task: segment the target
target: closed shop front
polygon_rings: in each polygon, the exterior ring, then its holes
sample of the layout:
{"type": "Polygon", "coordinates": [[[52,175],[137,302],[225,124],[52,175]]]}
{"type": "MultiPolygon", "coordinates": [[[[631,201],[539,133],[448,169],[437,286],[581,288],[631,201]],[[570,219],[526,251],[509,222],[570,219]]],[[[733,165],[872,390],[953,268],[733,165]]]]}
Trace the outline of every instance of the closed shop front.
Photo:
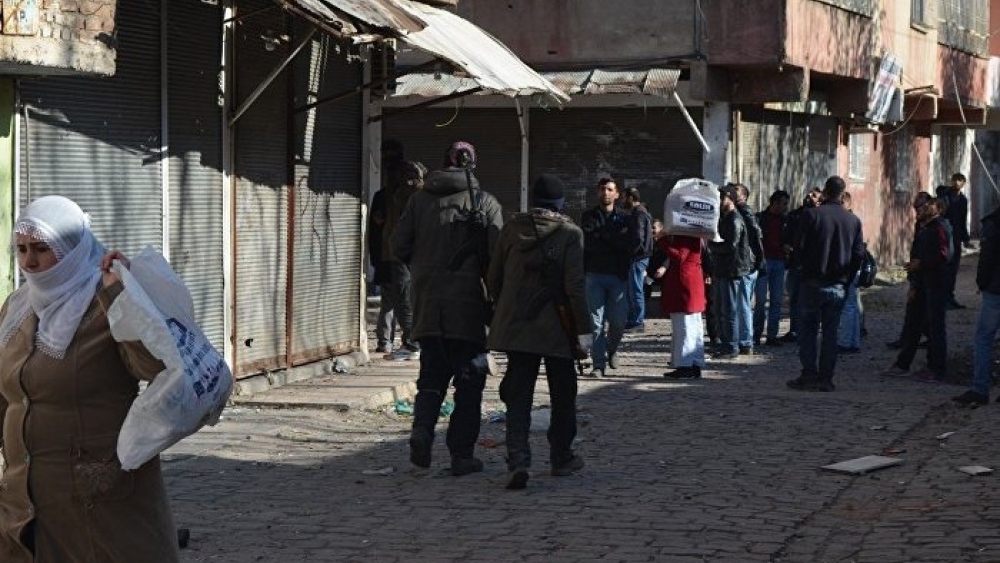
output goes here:
{"type": "Polygon", "coordinates": [[[404,144],[407,159],[422,162],[430,171],[441,167],[448,147],[454,141],[466,141],[475,145],[478,161],[474,173],[484,188],[500,200],[506,218],[520,210],[521,192],[520,186],[521,166],[521,152],[520,129],[517,114],[512,104],[509,109],[465,108],[460,107],[444,109],[439,108],[412,110],[388,117],[383,124],[383,139],[398,139],[404,144]]]}
{"type": "Polygon", "coordinates": [[[762,210],[767,205],[769,194],[781,188],[792,195],[793,207],[798,205],[809,188],[816,186],[822,187],[827,177],[835,173],[837,138],[837,123],[833,118],[764,110],[743,110],[738,135],[740,162],[738,180],[751,188],[751,207],[762,210]]]}
{"type": "MultiPolygon", "coordinates": [[[[289,214],[292,227],[293,256],[289,290],[292,297],[292,314],[290,326],[291,364],[296,365],[348,351],[360,345],[362,265],[361,216],[361,153],[362,108],[360,95],[355,95],[296,114],[294,139],[295,177],[289,214]]],[[[356,59],[351,63],[328,36],[317,36],[295,62],[295,105],[299,106],[325,96],[351,90],[361,84],[362,68],[356,59]]]]}
{"type": "MultiPolygon", "coordinates": [[[[530,177],[534,178],[541,173],[554,173],[566,182],[567,213],[577,219],[585,208],[596,204],[594,197],[596,183],[603,175],[615,178],[621,187],[634,186],[640,190],[640,195],[654,217],[661,217],[666,194],[679,179],[701,175],[702,168],[702,149],[677,107],[643,108],[571,108],[559,111],[532,110],[530,118],[530,177]]],[[[689,108],[690,113],[700,128],[701,108],[689,108]]]]}

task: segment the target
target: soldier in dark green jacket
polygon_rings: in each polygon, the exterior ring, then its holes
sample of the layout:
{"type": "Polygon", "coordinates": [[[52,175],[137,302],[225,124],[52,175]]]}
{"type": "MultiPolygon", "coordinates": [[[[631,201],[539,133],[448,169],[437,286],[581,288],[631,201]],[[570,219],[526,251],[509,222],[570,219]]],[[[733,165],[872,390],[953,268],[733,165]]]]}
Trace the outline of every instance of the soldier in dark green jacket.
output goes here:
{"type": "Polygon", "coordinates": [[[392,235],[392,252],[411,270],[411,294],[414,312],[412,335],[421,345],[420,366],[410,442],[410,460],[416,467],[430,467],[435,425],[449,385],[454,380],[455,408],[451,417],[446,439],[451,458],[451,473],[457,476],[483,470],[482,462],[473,455],[479,432],[482,393],[488,368],[485,345],[490,309],[482,277],[489,264],[488,250],[496,243],[502,226],[501,206],[493,196],[481,189],[471,170],[475,164],[475,149],[470,143],[460,142],[452,145],[446,156],[445,168],[432,172],[425,180],[424,189],[412,195],[392,235]]]}
{"type": "Polygon", "coordinates": [[[552,175],[544,174],[532,185],[532,210],[517,214],[504,228],[492,257],[488,278],[490,292],[497,300],[496,314],[489,335],[488,348],[506,352],[508,360],[507,371],[500,386],[500,396],[507,406],[507,489],[523,489],[527,484],[531,459],[529,432],[534,391],[541,361],[545,363],[551,403],[551,422],[549,431],[551,474],[557,476],[569,475],[583,467],[583,459],[573,453],[572,445],[576,432],[576,406],[577,384],[573,357],[590,350],[593,328],[587,302],[583,260],[583,232],[562,212],[564,201],[562,181],[552,175]]]}

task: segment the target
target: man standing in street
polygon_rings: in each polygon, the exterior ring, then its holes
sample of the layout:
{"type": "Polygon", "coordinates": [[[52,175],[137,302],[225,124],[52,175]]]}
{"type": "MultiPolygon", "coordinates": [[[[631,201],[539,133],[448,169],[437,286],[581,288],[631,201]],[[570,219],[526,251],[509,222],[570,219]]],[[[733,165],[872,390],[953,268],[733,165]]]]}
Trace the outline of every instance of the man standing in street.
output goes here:
{"type": "Polygon", "coordinates": [[[800,293],[800,313],[799,356],[802,366],[801,376],[786,383],[790,389],[827,392],[835,390],[833,380],[837,356],[837,333],[846,295],[846,286],[859,269],[864,258],[862,227],[860,219],[845,209],[841,200],[847,186],[840,176],[832,176],[825,182],[822,204],[815,208],[806,210],[801,218],[795,248],[801,257],[802,273],[800,293]],[[822,328],[822,342],[817,355],[817,339],[822,328]]]}
{"type": "Polygon", "coordinates": [[[483,463],[473,455],[480,428],[482,394],[488,369],[485,345],[490,306],[483,284],[483,275],[489,264],[489,251],[498,239],[502,225],[501,206],[493,196],[481,189],[472,171],[476,163],[475,148],[467,142],[456,142],[447,151],[444,168],[427,175],[424,189],[413,194],[392,237],[392,251],[411,270],[414,311],[413,336],[420,343],[421,353],[413,422],[409,443],[411,463],[420,468],[429,468],[435,427],[449,384],[453,382],[455,408],[451,416],[446,439],[451,458],[451,472],[455,477],[483,470],[483,463]]]}
{"type": "Polygon", "coordinates": [[[587,298],[594,327],[592,377],[604,377],[606,367],[613,369],[618,368],[617,351],[623,335],[628,309],[626,294],[626,285],[633,257],[639,249],[639,238],[634,229],[630,229],[628,218],[616,205],[619,194],[616,182],[610,178],[602,178],[597,185],[598,205],[584,212],[581,218],[581,228],[584,234],[584,268],[586,275],[587,298]],[[609,327],[605,332],[605,321],[609,327]]]}
{"type": "Polygon", "coordinates": [[[952,399],[957,404],[974,408],[989,403],[992,379],[993,349],[1000,326],[1000,206],[982,219],[980,250],[976,279],[977,286],[982,293],[982,303],[975,331],[974,344],[973,380],[970,389],[952,399]]]}
{"type": "Polygon", "coordinates": [[[966,183],[966,177],[961,173],[954,173],[951,177],[951,182],[949,186],[939,186],[937,196],[943,199],[946,206],[946,213],[945,218],[950,222],[953,236],[952,256],[947,268],[946,307],[950,310],[966,308],[955,300],[955,288],[963,247],[973,248],[968,228],[968,200],[962,191],[966,183]]]}
{"type": "Polygon", "coordinates": [[[796,254],[793,243],[797,238],[798,226],[804,210],[818,206],[822,199],[822,190],[818,187],[814,187],[809,190],[804,198],[801,206],[789,212],[787,220],[787,242],[785,247],[786,259],[786,273],[785,288],[789,298],[789,331],[780,339],[786,343],[797,343],[800,317],[799,312],[799,293],[801,278],[801,272],[800,257],[796,254]]]}
{"type": "Polygon", "coordinates": [[[576,433],[576,407],[577,385],[574,361],[582,358],[592,342],[593,329],[586,299],[586,287],[583,266],[583,234],[570,218],[562,214],[565,202],[563,185],[557,176],[543,174],[533,184],[531,196],[532,210],[516,215],[504,226],[489,269],[488,286],[498,305],[489,335],[489,349],[507,352],[508,365],[498,393],[506,405],[507,489],[526,488],[531,462],[529,435],[535,387],[540,365],[544,360],[551,405],[551,421],[547,433],[550,449],[550,473],[554,476],[566,476],[584,467],[583,459],[573,453],[572,446],[576,433]]]}
{"type": "Polygon", "coordinates": [[[766,265],[762,241],[762,236],[760,227],[753,212],[748,205],[749,191],[748,187],[743,184],[736,184],[736,208],[743,219],[747,235],[747,240],[753,259],[753,268],[740,279],[738,301],[736,310],[737,314],[739,346],[739,354],[744,355],[753,355],[755,343],[752,302],[758,278],[765,273],[766,265]]]}
{"type": "Polygon", "coordinates": [[[629,228],[638,234],[639,240],[639,250],[632,260],[628,284],[628,291],[629,309],[625,329],[643,330],[645,319],[645,280],[650,258],[653,252],[652,217],[640,199],[640,194],[637,188],[631,187],[623,189],[624,201],[624,207],[628,213],[629,228]]]}
{"type": "Polygon", "coordinates": [[[931,382],[944,380],[947,369],[947,345],[945,311],[947,303],[946,296],[949,272],[947,268],[952,250],[952,237],[947,220],[942,218],[944,202],[939,199],[931,199],[918,210],[918,228],[910,253],[911,258],[905,266],[910,284],[901,339],[902,346],[894,364],[881,374],[889,376],[906,376],[916,353],[921,334],[926,330],[928,335],[927,352],[927,368],[914,374],[914,379],[931,382]]]}
{"type": "MultiPolygon", "coordinates": [[[[420,349],[418,344],[411,335],[413,319],[411,292],[411,279],[409,267],[403,263],[393,254],[390,243],[392,235],[411,196],[423,186],[425,169],[421,163],[407,161],[402,164],[398,172],[399,178],[397,186],[389,192],[385,215],[384,231],[383,258],[389,268],[389,281],[383,286],[382,303],[384,309],[387,305],[391,310],[390,325],[387,330],[380,314],[377,330],[392,333],[392,316],[398,323],[402,331],[400,348],[393,350],[387,350],[386,359],[399,361],[419,358],[420,349]]],[[[382,336],[381,332],[378,337],[381,344],[382,336]]]]}
{"type": "Polygon", "coordinates": [[[368,233],[369,260],[373,268],[373,281],[379,288],[380,306],[375,329],[377,343],[376,352],[384,354],[392,351],[396,318],[395,304],[397,299],[392,290],[393,279],[390,261],[385,257],[390,238],[385,230],[390,204],[400,183],[400,174],[405,161],[403,144],[396,139],[387,139],[381,143],[381,161],[382,187],[372,198],[369,214],[368,233]]]}
{"type": "Polygon", "coordinates": [[[716,317],[716,322],[720,343],[714,359],[735,359],[740,355],[738,313],[741,280],[753,269],[754,261],[747,239],[747,230],[742,217],[736,208],[737,188],[730,184],[720,188],[720,215],[718,230],[720,241],[709,242],[712,264],[713,313],[716,317]]]}
{"type": "Polygon", "coordinates": [[[754,330],[754,341],[759,342],[766,329],[766,339],[764,343],[769,346],[781,345],[778,335],[786,269],[785,264],[785,247],[787,243],[787,211],[790,198],[788,193],[782,190],[778,190],[771,194],[768,207],[758,214],[758,222],[761,228],[763,251],[766,264],[763,277],[757,279],[755,291],[754,330]]]}

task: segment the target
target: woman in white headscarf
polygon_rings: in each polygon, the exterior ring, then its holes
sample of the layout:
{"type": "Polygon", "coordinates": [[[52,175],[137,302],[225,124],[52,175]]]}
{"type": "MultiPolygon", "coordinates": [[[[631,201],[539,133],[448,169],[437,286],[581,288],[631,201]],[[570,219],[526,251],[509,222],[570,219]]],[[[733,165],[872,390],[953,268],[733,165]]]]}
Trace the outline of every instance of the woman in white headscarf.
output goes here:
{"type": "Polygon", "coordinates": [[[32,202],[18,218],[14,228],[14,248],[25,283],[9,296],[0,313],[0,410],[3,470],[0,474],[0,561],[7,563],[177,563],[176,536],[157,457],[135,471],[123,472],[116,456],[117,436],[127,412],[138,391],[138,379],[150,380],[164,368],[139,342],[119,343],[112,338],[105,312],[123,288],[110,266],[115,259],[128,263],[119,252],[107,252],[90,230],[88,217],[72,200],[51,195],[32,202]]]}

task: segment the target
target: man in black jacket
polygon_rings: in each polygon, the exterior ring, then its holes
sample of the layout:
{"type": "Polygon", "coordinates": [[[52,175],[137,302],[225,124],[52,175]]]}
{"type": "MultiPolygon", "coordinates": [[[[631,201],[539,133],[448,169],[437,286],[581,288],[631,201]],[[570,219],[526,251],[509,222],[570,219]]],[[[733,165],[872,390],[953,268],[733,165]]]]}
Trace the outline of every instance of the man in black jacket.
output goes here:
{"type": "Polygon", "coordinates": [[[962,191],[966,183],[966,177],[961,173],[954,173],[951,177],[951,183],[947,186],[940,186],[937,190],[937,196],[943,199],[946,204],[946,213],[945,218],[950,222],[953,235],[951,258],[947,266],[946,305],[948,309],[965,309],[964,305],[959,304],[955,299],[954,294],[963,246],[972,248],[968,227],[968,200],[962,191]]]}
{"type": "Polygon", "coordinates": [[[1000,327],[1000,206],[982,219],[981,244],[976,279],[976,283],[982,294],[982,303],[977,322],[974,340],[974,372],[972,384],[969,390],[953,399],[958,404],[975,408],[988,403],[992,378],[993,347],[1000,327]]]}
{"type": "Polygon", "coordinates": [[[624,208],[628,214],[629,228],[635,232],[639,238],[639,249],[632,259],[627,285],[628,311],[625,329],[643,330],[645,320],[645,277],[653,251],[652,217],[641,200],[639,190],[633,187],[623,189],[624,201],[624,208]]]}
{"type": "Polygon", "coordinates": [[[844,180],[838,176],[832,176],[825,182],[822,205],[806,210],[801,218],[794,247],[801,257],[802,275],[800,294],[800,314],[799,355],[802,366],[801,376],[787,382],[788,387],[796,390],[833,391],[835,387],[832,381],[837,359],[837,331],[846,296],[846,284],[855,276],[865,256],[861,220],[843,207],[842,197],[847,188],[844,180]],[[817,338],[822,326],[822,343],[817,356],[817,338]]]}
{"type": "Polygon", "coordinates": [[[895,376],[906,376],[917,350],[920,337],[925,330],[928,334],[927,353],[927,369],[915,373],[913,378],[924,381],[941,381],[946,374],[947,346],[945,314],[947,285],[949,274],[947,267],[952,249],[952,237],[949,223],[942,216],[944,202],[933,198],[920,208],[918,217],[919,227],[914,239],[909,261],[905,266],[910,284],[901,339],[902,346],[895,363],[882,375],[895,376]]]}
{"type": "Polygon", "coordinates": [[[626,294],[626,284],[633,258],[639,249],[639,236],[631,226],[625,213],[616,206],[619,193],[616,182],[610,178],[602,178],[597,185],[598,205],[583,213],[580,226],[584,234],[584,269],[586,276],[587,298],[594,327],[593,347],[592,351],[593,369],[590,373],[590,377],[604,377],[605,367],[618,368],[616,353],[623,335],[628,309],[626,294]],[[604,327],[605,321],[609,325],[606,333],[604,327]]]}
{"type": "Polygon", "coordinates": [[[788,242],[785,247],[786,257],[786,274],[785,289],[789,298],[789,331],[780,339],[784,342],[791,343],[797,343],[799,327],[799,293],[801,278],[801,269],[800,260],[795,251],[793,242],[797,237],[798,227],[802,215],[805,210],[819,205],[822,199],[822,190],[818,187],[812,187],[804,198],[801,206],[789,212],[786,225],[788,242]]]}
{"type": "Polygon", "coordinates": [[[756,342],[754,331],[754,315],[752,307],[752,302],[757,281],[766,270],[766,266],[762,240],[762,233],[755,214],[748,204],[749,194],[749,188],[743,184],[736,184],[736,208],[743,220],[746,228],[748,245],[752,254],[753,264],[751,271],[744,275],[740,280],[737,309],[739,352],[744,355],[753,355],[756,342]]]}
{"type": "Polygon", "coordinates": [[[733,184],[720,188],[720,217],[718,225],[718,233],[721,241],[709,243],[712,265],[713,310],[720,343],[720,347],[714,357],[718,359],[736,359],[740,354],[739,339],[738,309],[740,301],[740,284],[743,277],[753,270],[754,260],[747,239],[747,228],[741,215],[736,208],[737,190],[733,184]]]}

